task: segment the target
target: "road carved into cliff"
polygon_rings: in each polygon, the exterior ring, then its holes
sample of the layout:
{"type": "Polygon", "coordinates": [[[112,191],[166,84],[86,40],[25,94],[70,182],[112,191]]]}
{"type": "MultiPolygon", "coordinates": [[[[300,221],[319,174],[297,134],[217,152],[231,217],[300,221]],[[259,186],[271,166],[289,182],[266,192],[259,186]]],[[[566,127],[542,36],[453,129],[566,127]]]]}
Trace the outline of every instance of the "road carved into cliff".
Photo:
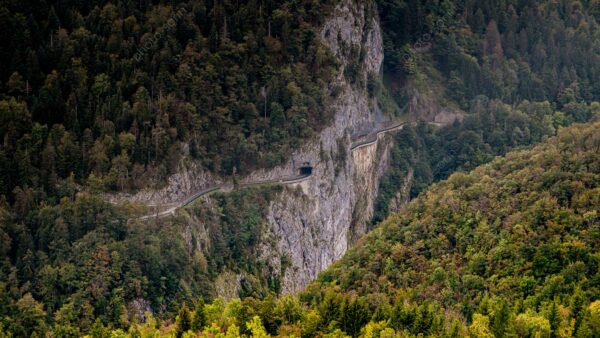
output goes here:
{"type": "MultiPolygon", "coordinates": [[[[203,190],[191,196],[182,202],[166,210],[140,217],[139,220],[146,220],[154,218],[160,218],[175,214],[176,211],[189,205],[198,199],[203,196],[207,196],[214,193],[221,192],[229,192],[234,190],[234,186],[231,184],[223,184],[217,186],[211,187],[203,190]]],[[[241,188],[245,188],[264,185],[275,184],[288,185],[302,182],[308,179],[313,174],[308,174],[306,175],[300,175],[292,177],[284,178],[277,180],[251,181],[253,182],[240,183],[238,187],[241,188]]]]}
{"type": "MultiPolygon", "coordinates": [[[[189,205],[201,197],[220,192],[230,192],[236,188],[231,184],[223,184],[204,189],[192,195],[182,202],[175,204],[164,204],[170,206],[168,209],[139,217],[138,219],[143,221],[154,218],[162,218],[170,215],[174,215],[176,211],[189,205]]],[[[350,151],[353,151],[376,144],[380,136],[384,134],[397,131],[402,129],[408,124],[415,124],[415,122],[409,123],[403,122],[390,125],[360,138],[351,145],[350,151]]],[[[237,186],[240,188],[244,188],[265,185],[274,184],[289,185],[303,182],[311,177],[312,173],[294,176],[272,180],[262,180],[241,183],[237,186]]],[[[440,125],[439,123],[430,122],[429,124],[440,125]]]]}
{"type": "Polygon", "coordinates": [[[386,133],[395,131],[403,129],[407,123],[398,123],[393,125],[385,127],[376,132],[369,134],[362,140],[354,142],[350,149],[352,151],[365,147],[372,145],[378,142],[379,136],[380,136],[386,133]]]}

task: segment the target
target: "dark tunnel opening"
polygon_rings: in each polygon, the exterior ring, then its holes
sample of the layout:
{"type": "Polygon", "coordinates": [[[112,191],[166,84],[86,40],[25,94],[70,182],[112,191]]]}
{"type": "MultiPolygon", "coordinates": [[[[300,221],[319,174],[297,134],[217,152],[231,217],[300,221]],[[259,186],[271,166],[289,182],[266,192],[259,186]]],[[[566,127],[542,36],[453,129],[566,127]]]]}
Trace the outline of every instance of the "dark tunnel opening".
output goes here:
{"type": "Polygon", "coordinates": [[[299,170],[299,175],[302,176],[308,176],[312,175],[313,169],[313,167],[310,162],[304,162],[300,165],[299,170]]]}
{"type": "Polygon", "coordinates": [[[308,176],[312,174],[313,168],[311,166],[307,166],[305,167],[301,167],[299,172],[301,176],[308,176]]]}

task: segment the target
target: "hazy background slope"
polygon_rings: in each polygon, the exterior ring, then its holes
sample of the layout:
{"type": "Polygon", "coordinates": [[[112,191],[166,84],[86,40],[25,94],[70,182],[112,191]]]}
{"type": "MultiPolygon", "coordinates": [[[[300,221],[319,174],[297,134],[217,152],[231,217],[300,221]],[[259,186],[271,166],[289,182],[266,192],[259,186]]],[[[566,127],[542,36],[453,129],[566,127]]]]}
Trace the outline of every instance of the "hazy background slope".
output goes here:
{"type": "Polygon", "coordinates": [[[413,131],[407,130],[397,136],[389,174],[382,181],[373,224],[383,220],[389,211],[399,211],[407,200],[415,196],[431,183],[446,177],[457,170],[470,170],[513,148],[538,142],[546,135],[553,135],[558,127],[588,120],[599,113],[600,107],[597,103],[600,94],[597,80],[600,69],[600,40],[598,3],[594,1],[388,1],[377,1],[384,40],[384,81],[395,101],[414,118],[451,123],[457,116],[461,121],[440,130],[423,126],[413,131]]]}

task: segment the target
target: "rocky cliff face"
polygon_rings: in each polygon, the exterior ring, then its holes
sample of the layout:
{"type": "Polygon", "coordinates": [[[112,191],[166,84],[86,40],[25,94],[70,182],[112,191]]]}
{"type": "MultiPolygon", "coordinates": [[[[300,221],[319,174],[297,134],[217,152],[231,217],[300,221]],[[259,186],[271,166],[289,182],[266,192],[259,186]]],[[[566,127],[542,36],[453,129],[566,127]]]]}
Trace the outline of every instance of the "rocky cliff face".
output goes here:
{"type": "Polygon", "coordinates": [[[310,179],[287,189],[287,193],[282,193],[270,206],[267,220],[269,229],[278,244],[276,249],[265,245],[262,252],[263,258],[282,273],[283,293],[296,291],[315,278],[317,274],[343,255],[353,240],[364,233],[366,221],[372,216],[374,199],[377,193],[379,181],[385,170],[391,141],[383,136],[376,144],[355,150],[351,149],[352,135],[363,129],[375,129],[378,119],[376,105],[369,97],[365,85],[369,73],[378,74],[383,60],[383,50],[380,30],[375,8],[362,2],[343,0],[337,7],[331,19],[327,21],[322,30],[323,39],[342,64],[336,84],[342,90],[335,103],[336,114],[334,123],[320,134],[319,138],[292,155],[294,163],[309,162],[314,166],[313,174],[310,179]],[[280,257],[286,255],[293,266],[283,269],[279,265],[280,257]],[[355,79],[348,78],[346,70],[350,67],[358,70],[355,79]]]}
{"type": "MultiPolygon", "coordinates": [[[[297,291],[314,279],[316,275],[342,256],[354,240],[366,232],[365,224],[371,218],[380,178],[385,172],[392,141],[390,136],[381,136],[378,143],[352,150],[353,136],[377,129],[386,119],[378,108],[374,98],[369,97],[367,86],[369,74],[376,76],[380,73],[383,57],[382,39],[375,5],[369,1],[341,0],[322,28],[321,38],[339,60],[340,68],[335,82],[329,85],[338,93],[332,107],[335,111],[334,122],[317,137],[292,154],[287,164],[271,169],[258,171],[244,178],[245,182],[276,180],[294,175],[302,163],[309,162],[313,168],[313,175],[307,180],[288,186],[270,203],[266,219],[266,232],[263,236],[259,254],[261,260],[267,263],[273,273],[280,276],[284,293],[297,291]]],[[[115,202],[126,200],[143,202],[148,205],[162,205],[179,202],[195,192],[220,183],[220,179],[203,171],[192,163],[183,164],[179,173],[170,177],[167,186],[160,189],[141,191],[134,195],[121,194],[110,197],[115,202]]],[[[188,248],[192,251],[209,245],[208,226],[192,216],[189,220],[185,236],[188,248]],[[191,243],[191,232],[196,233],[199,243],[191,243]]],[[[215,294],[234,298],[243,274],[226,271],[216,278],[215,294]]]]}

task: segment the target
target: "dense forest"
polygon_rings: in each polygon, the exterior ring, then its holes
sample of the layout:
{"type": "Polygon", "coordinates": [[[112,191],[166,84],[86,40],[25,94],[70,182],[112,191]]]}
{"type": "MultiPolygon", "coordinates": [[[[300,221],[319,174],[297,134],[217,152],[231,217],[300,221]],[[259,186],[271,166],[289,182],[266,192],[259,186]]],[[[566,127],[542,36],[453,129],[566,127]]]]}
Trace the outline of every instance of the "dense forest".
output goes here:
{"type": "Polygon", "coordinates": [[[338,92],[332,82],[339,65],[319,37],[319,30],[337,0],[158,1],[32,1],[0,0],[0,315],[0,336],[152,336],[205,331],[208,336],[268,335],[389,337],[398,335],[473,336],[589,337],[600,333],[598,294],[598,124],[564,130],[560,137],[532,151],[514,153],[470,174],[458,174],[424,194],[430,185],[460,171],[469,171],[513,149],[542,142],[566,125],[593,120],[600,115],[600,3],[596,0],[527,1],[377,0],[384,41],[385,60],[382,83],[399,106],[404,106],[414,88],[441,87],[435,100],[464,114],[462,119],[441,128],[422,124],[397,133],[389,171],[381,182],[372,228],[385,220],[409,170],[414,172],[409,197],[422,196],[401,215],[394,215],[302,295],[277,298],[280,282],[256,256],[266,207],[279,187],[266,187],[216,195],[208,205],[196,203],[170,221],[144,223],[130,220],[136,208],[106,203],[103,193],[161,186],[182,160],[191,160],[217,175],[225,176],[280,164],[288,153],[332,121],[329,105],[338,92]],[[241,282],[240,300],[215,299],[215,277],[224,270],[250,272],[241,282]],[[208,239],[187,231],[190,220],[210,224],[208,239]]]}
{"type": "MultiPolygon", "coordinates": [[[[380,187],[375,206],[375,212],[372,222],[373,226],[384,220],[390,212],[390,202],[396,198],[404,185],[407,174],[412,171],[412,180],[406,198],[410,199],[415,197],[433,183],[446,178],[455,171],[469,171],[480,165],[491,161],[495,156],[503,154],[512,149],[538,143],[548,136],[554,135],[559,128],[573,122],[572,116],[553,109],[549,101],[539,102],[524,101],[514,108],[498,100],[490,100],[485,97],[478,97],[473,103],[472,108],[461,123],[456,123],[440,128],[425,124],[404,129],[394,136],[395,145],[392,150],[390,168],[380,183],[380,187]]],[[[590,104],[580,104],[579,109],[584,112],[586,119],[600,117],[600,103],[594,102],[590,104]]],[[[398,211],[397,204],[391,211],[398,211]]]]}
{"type": "Polygon", "coordinates": [[[591,337],[599,334],[598,299],[600,284],[598,248],[600,244],[600,199],[600,122],[563,129],[549,142],[530,150],[513,152],[467,174],[455,173],[446,181],[434,186],[411,203],[405,212],[393,215],[364,239],[339,262],[320,276],[303,297],[316,305],[329,293],[342,292],[367,304],[371,314],[381,316],[376,321],[389,319],[389,327],[412,334],[452,334],[454,320],[467,324],[458,332],[467,332],[476,337],[492,336],[549,337],[591,337]]]}
{"type": "Polygon", "coordinates": [[[510,103],[518,103],[524,100],[539,102],[548,101],[571,112],[578,121],[585,118],[585,112],[578,112],[577,105],[580,101],[595,101],[600,95],[600,85],[596,80],[600,75],[600,32],[598,24],[600,17],[600,8],[597,1],[566,0],[562,1],[517,1],[509,0],[469,1],[379,0],[378,5],[384,39],[385,57],[385,71],[395,84],[428,75],[424,63],[428,63],[442,74],[448,96],[466,110],[471,106],[471,101],[480,95],[510,103]]]}
{"type": "MultiPolygon", "coordinates": [[[[600,240],[600,122],[562,129],[557,137],[531,150],[512,152],[466,174],[458,172],[414,200],[405,212],[392,216],[365,238],[340,261],[327,270],[299,296],[234,299],[228,302],[220,298],[207,305],[201,300],[183,306],[172,320],[161,323],[152,318],[143,324],[134,324],[127,330],[112,331],[114,337],[200,336],[215,337],[264,336],[327,337],[597,337],[600,332],[600,259],[598,252],[600,240]]],[[[107,337],[110,331],[97,320],[92,327],[92,337],[107,337]]]]}
{"type": "Polygon", "coordinates": [[[436,100],[445,106],[454,107],[466,113],[464,121],[440,130],[423,126],[414,132],[408,130],[397,135],[391,170],[381,183],[373,225],[381,221],[388,215],[390,202],[400,189],[409,170],[414,170],[414,181],[411,186],[410,197],[414,197],[431,183],[444,179],[457,170],[468,171],[515,147],[529,145],[541,141],[544,136],[554,135],[557,128],[571,123],[588,121],[600,112],[600,85],[596,79],[600,77],[600,6],[597,1],[445,1],[379,0],[378,5],[384,39],[385,58],[384,75],[392,95],[400,105],[405,104],[414,88],[438,88],[436,100]]]}
{"type": "Polygon", "coordinates": [[[0,6],[0,30],[3,34],[0,55],[0,135],[3,140],[0,151],[0,193],[11,199],[14,188],[26,186],[51,196],[57,183],[73,174],[76,182],[85,182],[92,174],[107,189],[132,189],[160,183],[175,170],[180,158],[186,154],[217,174],[246,173],[249,169],[279,164],[286,153],[327,123],[331,116],[325,104],[333,89],[327,86],[336,68],[336,62],[319,40],[317,29],[330,9],[328,1],[262,1],[235,1],[117,2],[99,1],[3,1],[0,6]]]}
{"type": "Polygon", "coordinates": [[[128,221],[127,216],[133,213],[131,209],[115,207],[105,202],[98,193],[80,193],[65,196],[57,206],[42,205],[34,219],[40,226],[33,237],[22,224],[11,223],[6,207],[0,207],[0,231],[3,279],[0,283],[0,338],[5,332],[17,337],[33,335],[44,336],[44,332],[52,332],[54,336],[79,336],[91,329],[95,319],[115,327],[125,327],[144,317],[147,310],[158,316],[175,313],[181,303],[200,296],[210,300],[215,294],[215,277],[226,268],[235,271],[242,267],[255,274],[243,280],[239,295],[259,297],[278,291],[278,280],[272,280],[268,269],[260,263],[253,251],[257,246],[267,202],[281,187],[246,189],[227,194],[218,194],[211,199],[211,204],[198,204],[172,221],[156,222],[128,221]],[[211,236],[201,241],[196,233],[186,237],[188,217],[198,217],[197,221],[208,225],[211,236]],[[7,257],[20,257],[13,266],[7,257]]]}
{"type": "MultiPolygon", "coordinates": [[[[129,220],[134,210],[104,202],[103,191],[127,191],[162,184],[182,160],[189,159],[218,175],[229,175],[280,163],[301,141],[314,135],[331,120],[327,102],[336,93],[330,82],[338,63],[319,39],[319,28],[334,4],[327,1],[52,1],[0,1],[0,296],[0,330],[17,336],[42,335],[41,322],[60,322],[55,335],[76,335],[91,328],[90,317],[118,326],[127,325],[129,313],[150,308],[158,314],[166,313],[189,295],[210,295],[210,276],[227,264],[232,264],[255,243],[257,229],[238,229],[239,218],[232,214],[241,196],[216,199],[229,214],[212,218],[214,228],[223,231],[222,239],[212,238],[216,254],[208,256],[205,270],[185,244],[181,223],[143,224],[129,220]],[[182,290],[181,281],[189,281],[190,290],[182,290]],[[12,317],[19,311],[24,317],[12,317]]],[[[253,209],[239,216],[263,213],[255,194],[253,209]]]]}

